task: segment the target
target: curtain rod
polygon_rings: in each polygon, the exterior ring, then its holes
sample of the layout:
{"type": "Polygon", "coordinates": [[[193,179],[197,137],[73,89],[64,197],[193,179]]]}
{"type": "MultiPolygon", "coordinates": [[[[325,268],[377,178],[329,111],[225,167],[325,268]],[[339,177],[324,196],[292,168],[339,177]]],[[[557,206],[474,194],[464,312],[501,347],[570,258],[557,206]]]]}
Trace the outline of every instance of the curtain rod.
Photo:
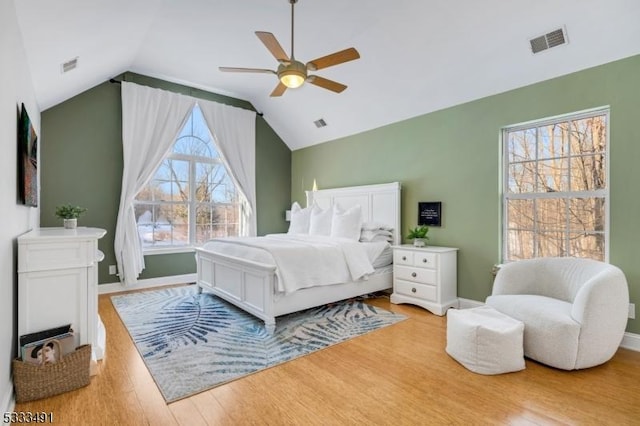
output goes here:
{"type": "MultiPolygon", "coordinates": [[[[112,78],[108,81],[111,83],[116,84],[121,84],[122,82],[123,81],[116,80],[112,78]]],[[[254,110],[258,116],[262,117],[263,115],[263,113],[259,112],[254,110]]]]}

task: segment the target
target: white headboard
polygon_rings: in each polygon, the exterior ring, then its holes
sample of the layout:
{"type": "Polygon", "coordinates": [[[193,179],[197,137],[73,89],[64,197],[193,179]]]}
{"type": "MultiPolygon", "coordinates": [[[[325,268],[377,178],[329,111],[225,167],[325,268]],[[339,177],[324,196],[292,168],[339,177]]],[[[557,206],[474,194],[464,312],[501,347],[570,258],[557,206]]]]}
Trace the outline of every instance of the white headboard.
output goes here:
{"type": "Polygon", "coordinates": [[[360,204],[363,222],[379,222],[393,227],[394,244],[401,244],[401,187],[399,182],[392,183],[327,189],[312,191],[306,191],[307,206],[311,206],[314,202],[322,208],[330,207],[337,203],[341,208],[346,209],[360,204]]]}

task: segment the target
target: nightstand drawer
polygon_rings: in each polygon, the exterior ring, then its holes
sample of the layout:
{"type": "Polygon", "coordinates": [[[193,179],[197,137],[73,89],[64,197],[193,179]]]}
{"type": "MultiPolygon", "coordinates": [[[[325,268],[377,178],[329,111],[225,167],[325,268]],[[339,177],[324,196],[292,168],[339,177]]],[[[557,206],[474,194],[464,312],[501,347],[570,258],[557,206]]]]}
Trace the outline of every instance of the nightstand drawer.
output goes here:
{"type": "Polygon", "coordinates": [[[432,284],[436,284],[436,270],[396,265],[394,269],[394,278],[421,283],[432,284]]]}
{"type": "Polygon", "coordinates": [[[394,250],[394,264],[401,265],[431,268],[437,268],[437,255],[434,253],[430,253],[418,251],[400,250],[394,250]]]}
{"type": "Polygon", "coordinates": [[[397,265],[404,265],[413,266],[413,260],[414,252],[406,250],[393,250],[393,263],[397,265]]]}
{"type": "Polygon", "coordinates": [[[437,301],[437,293],[436,286],[423,284],[419,284],[400,280],[395,280],[394,287],[395,292],[416,298],[422,299],[430,301],[437,301]]]}

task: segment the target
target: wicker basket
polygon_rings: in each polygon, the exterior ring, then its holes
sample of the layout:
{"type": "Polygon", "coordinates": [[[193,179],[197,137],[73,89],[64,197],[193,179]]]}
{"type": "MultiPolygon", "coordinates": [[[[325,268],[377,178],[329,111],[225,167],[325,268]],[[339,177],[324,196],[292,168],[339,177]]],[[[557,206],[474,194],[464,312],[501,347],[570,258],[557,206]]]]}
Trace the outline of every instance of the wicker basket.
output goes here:
{"type": "MultiPolygon", "coordinates": [[[[90,381],[91,344],[78,346],[75,351],[61,357],[53,364],[38,365],[26,362],[15,358],[12,363],[13,375],[16,397],[16,402],[21,403],[49,397],[88,385],[90,381]]],[[[53,343],[59,343],[53,339],[53,343]]]]}

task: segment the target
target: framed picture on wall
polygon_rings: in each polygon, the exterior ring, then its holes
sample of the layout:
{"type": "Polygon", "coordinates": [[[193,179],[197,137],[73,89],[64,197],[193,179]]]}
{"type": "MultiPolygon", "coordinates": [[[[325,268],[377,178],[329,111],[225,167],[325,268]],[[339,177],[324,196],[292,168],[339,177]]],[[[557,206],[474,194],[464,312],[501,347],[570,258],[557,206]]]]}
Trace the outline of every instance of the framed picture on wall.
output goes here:
{"type": "Polygon", "coordinates": [[[418,225],[437,226],[441,226],[441,213],[442,211],[441,202],[418,202],[418,225]]]}
{"type": "Polygon", "coordinates": [[[38,150],[38,138],[24,104],[22,104],[18,124],[18,163],[19,185],[19,196],[20,202],[26,205],[36,207],[38,204],[38,179],[37,172],[38,150]]]}

